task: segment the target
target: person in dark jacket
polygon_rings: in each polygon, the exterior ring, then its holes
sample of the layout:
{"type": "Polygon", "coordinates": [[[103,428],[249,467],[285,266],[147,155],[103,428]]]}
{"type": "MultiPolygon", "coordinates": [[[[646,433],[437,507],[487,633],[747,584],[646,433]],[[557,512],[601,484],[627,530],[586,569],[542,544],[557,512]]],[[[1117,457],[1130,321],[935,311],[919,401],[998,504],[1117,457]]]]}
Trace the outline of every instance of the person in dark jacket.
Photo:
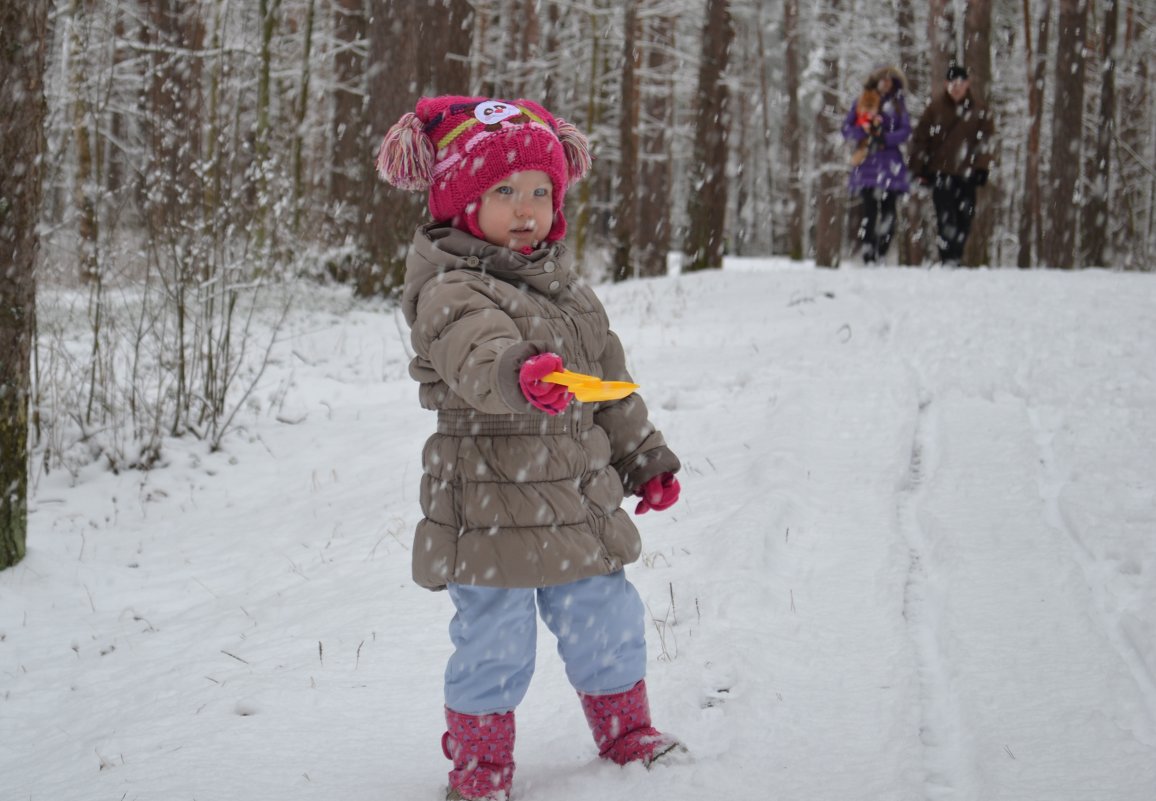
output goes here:
{"type": "Polygon", "coordinates": [[[581,280],[565,240],[563,201],[567,188],[586,174],[591,164],[587,140],[576,128],[532,101],[445,96],[422,99],[388,131],[376,161],[381,177],[399,188],[427,191],[432,222],[418,227],[407,260],[402,305],[416,355],[409,366],[423,407],[437,412],[437,429],[424,446],[421,507],[412,553],[414,581],[425,588],[446,589],[456,611],[449,628],[454,648],[446,669],[444,755],[453,762],[446,798],[458,801],[507,801],[514,774],[515,707],[523,700],[534,671],[538,614],[558,640],[558,648],[602,758],[618,763],[649,763],[682,745],[651,726],[646,684],[645,606],[622,568],[640,557],[639,531],[621,504],[627,493],[640,496],[635,514],[668,509],[679,498],[679,461],[651,420],[639,393],[578,402],[555,374],[565,369],[630,383],[624,352],[594,291],[581,280]]]}
{"type": "Polygon", "coordinates": [[[909,158],[909,167],[920,184],[931,187],[936,214],[940,263],[957,266],[962,262],[964,248],[975,212],[977,188],[986,185],[994,150],[995,127],[991,113],[971,90],[968,68],[954,64],[947,70],[945,88],[933,97],[916,125],[909,158]]]}
{"type": "Polygon", "coordinates": [[[897,199],[910,190],[908,176],[900,146],[911,136],[911,125],[904,98],[906,79],[896,67],[885,66],[872,73],[865,82],[864,89],[845,117],[842,129],[844,138],[855,144],[849,181],[849,191],[860,196],[862,203],[862,215],[857,234],[864,263],[870,264],[886,256],[895,230],[897,199]]]}

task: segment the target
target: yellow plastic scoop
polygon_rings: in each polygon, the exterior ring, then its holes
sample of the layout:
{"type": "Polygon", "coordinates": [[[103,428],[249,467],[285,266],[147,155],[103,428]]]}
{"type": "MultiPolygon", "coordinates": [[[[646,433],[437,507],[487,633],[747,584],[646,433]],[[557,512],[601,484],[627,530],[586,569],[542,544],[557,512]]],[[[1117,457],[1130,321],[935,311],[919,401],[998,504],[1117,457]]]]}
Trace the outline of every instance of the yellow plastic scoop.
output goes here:
{"type": "Polygon", "coordinates": [[[624,381],[605,381],[598,377],[574,372],[567,370],[552,372],[544,376],[542,380],[566,386],[579,402],[593,402],[622,399],[628,396],[638,389],[639,385],[624,381]]]}

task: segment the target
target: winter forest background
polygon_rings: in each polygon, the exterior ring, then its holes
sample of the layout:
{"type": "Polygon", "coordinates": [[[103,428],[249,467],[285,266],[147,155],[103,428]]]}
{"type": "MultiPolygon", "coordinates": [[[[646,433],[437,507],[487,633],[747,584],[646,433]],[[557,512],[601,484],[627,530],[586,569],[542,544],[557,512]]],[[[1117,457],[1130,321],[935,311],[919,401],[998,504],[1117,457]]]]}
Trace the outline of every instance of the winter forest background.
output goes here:
{"type": "MultiPolygon", "coordinates": [[[[897,64],[906,74],[913,123],[952,60],[963,62],[997,117],[998,155],[966,254],[968,266],[1152,269],[1156,252],[1156,6],[1149,0],[589,0],[55,0],[5,0],[6,55],[42,77],[47,104],[27,118],[5,108],[4,179],[19,185],[29,141],[40,146],[40,185],[28,230],[40,240],[34,259],[18,247],[2,305],[36,312],[3,321],[4,401],[6,471],[29,429],[35,473],[103,461],[114,469],[151,466],[166,436],[193,435],[216,447],[246,401],[272,343],[252,334],[285,308],[300,280],[349,282],[362,297],[387,297],[399,286],[405,250],[424,199],[386,187],[373,175],[373,158],[382,133],[423,94],[452,93],[534,98],[589,134],[597,160],[591,177],[567,198],[571,241],[592,279],[663,275],[671,252],[682,253],[682,270],[718,267],[723,255],[779,255],[834,268],[853,259],[854,199],[845,192],[848,152],[838,128],[864,77],[880,63],[897,64]],[[42,27],[16,29],[22,13],[42,27]],[[29,397],[27,421],[12,401],[29,397]]],[[[934,249],[929,197],[913,195],[904,202],[896,257],[900,265],[925,265],[934,249]]]]}

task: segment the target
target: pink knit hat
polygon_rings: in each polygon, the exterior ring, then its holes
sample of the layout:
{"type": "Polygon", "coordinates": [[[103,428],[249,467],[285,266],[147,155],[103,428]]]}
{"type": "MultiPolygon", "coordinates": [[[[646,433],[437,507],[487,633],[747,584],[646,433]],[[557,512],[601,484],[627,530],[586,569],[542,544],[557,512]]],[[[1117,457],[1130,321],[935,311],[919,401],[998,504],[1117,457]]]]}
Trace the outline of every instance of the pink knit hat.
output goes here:
{"type": "Polygon", "coordinates": [[[517,171],[540,170],[548,174],[553,185],[554,221],[545,241],[556,241],[564,238],[566,227],[562,206],[566,189],[586,175],[592,163],[587,140],[574,126],[553,116],[537,103],[522,99],[511,102],[477,97],[440,96],[420,98],[415,112],[406,113],[385,135],[375,163],[382,178],[398,188],[429,192],[428,205],[435,222],[449,221],[481,238],[477,223],[477,202],[484,192],[517,171]]]}

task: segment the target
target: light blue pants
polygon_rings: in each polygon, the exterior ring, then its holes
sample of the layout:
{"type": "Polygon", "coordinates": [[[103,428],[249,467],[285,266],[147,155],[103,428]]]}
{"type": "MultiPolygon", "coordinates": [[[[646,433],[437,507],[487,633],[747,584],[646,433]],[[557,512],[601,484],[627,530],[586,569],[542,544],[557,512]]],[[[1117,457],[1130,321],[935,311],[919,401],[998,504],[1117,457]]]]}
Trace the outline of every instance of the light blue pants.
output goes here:
{"type": "Polygon", "coordinates": [[[535,668],[537,622],[535,604],[545,624],[556,637],[569,681],[577,691],[594,695],[624,692],[645,677],[644,606],[635,587],[619,572],[566,584],[536,589],[507,589],[450,584],[447,589],[457,611],[450,624],[450,636],[455,648],[445,672],[445,703],[451,710],[472,715],[503,713],[516,707],[524,698],[535,668]]]}

